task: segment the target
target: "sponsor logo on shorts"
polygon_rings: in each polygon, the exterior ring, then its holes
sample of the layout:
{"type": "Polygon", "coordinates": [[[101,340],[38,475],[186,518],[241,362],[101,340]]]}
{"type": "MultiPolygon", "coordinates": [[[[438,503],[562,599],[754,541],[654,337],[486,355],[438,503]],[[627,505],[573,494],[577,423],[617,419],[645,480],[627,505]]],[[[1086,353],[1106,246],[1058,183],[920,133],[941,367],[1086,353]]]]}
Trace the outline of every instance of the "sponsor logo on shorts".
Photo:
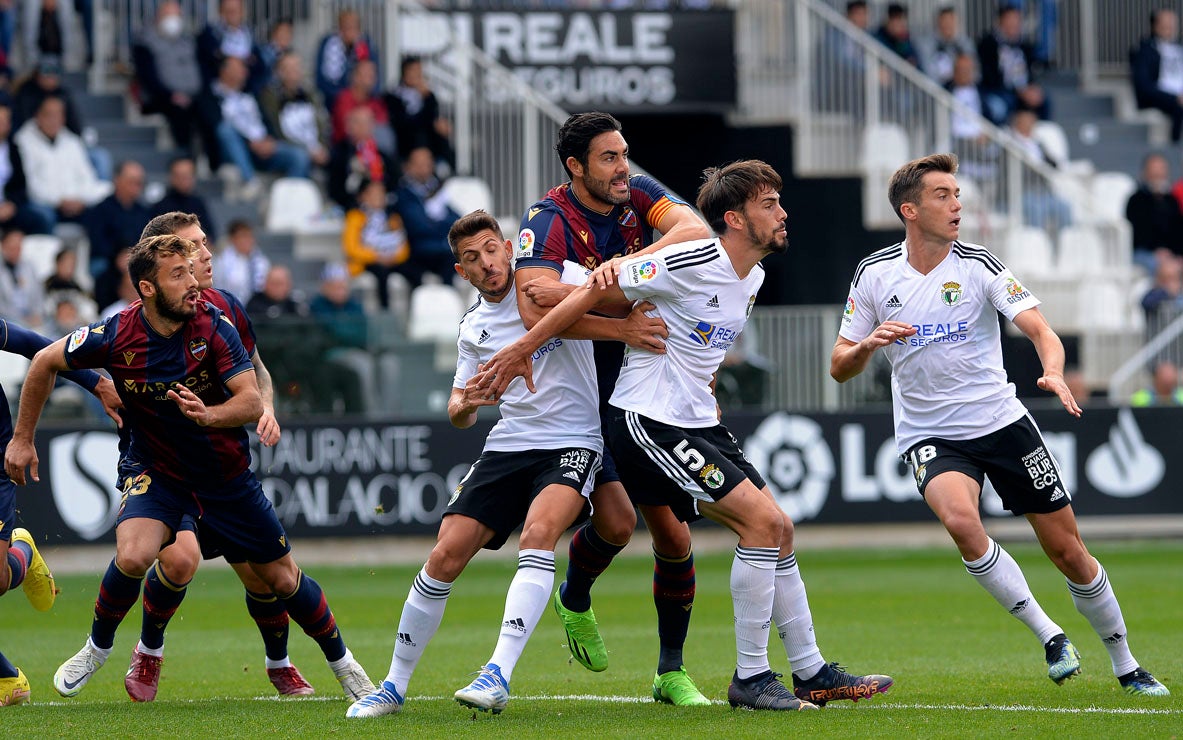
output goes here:
{"type": "Polygon", "coordinates": [[[1059,496],[1053,495],[1050,500],[1055,500],[1063,495],[1058,486],[1058,477],[1053,460],[1044,447],[1040,447],[1022,457],[1022,461],[1036,490],[1041,490],[1050,485],[1055,485],[1059,496]]]}
{"type": "Polygon", "coordinates": [[[587,450],[575,449],[562,452],[559,462],[559,467],[570,469],[569,473],[565,473],[563,477],[572,477],[577,481],[586,473],[591,461],[591,453],[587,450]],[[575,473],[575,476],[571,476],[570,473],[575,473]]]}
{"type": "Polygon", "coordinates": [[[941,291],[941,300],[946,305],[951,307],[956,305],[963,296],[961,284],[954,281],[943,283],[941,291]]]}
{"type": "Polygon", "coordinates": [[[725,477],[723,471],[713,464],[709,463],[701,469],[698,474],[706,486],[712,489],[718,489],[725,483],[725,477]]]}

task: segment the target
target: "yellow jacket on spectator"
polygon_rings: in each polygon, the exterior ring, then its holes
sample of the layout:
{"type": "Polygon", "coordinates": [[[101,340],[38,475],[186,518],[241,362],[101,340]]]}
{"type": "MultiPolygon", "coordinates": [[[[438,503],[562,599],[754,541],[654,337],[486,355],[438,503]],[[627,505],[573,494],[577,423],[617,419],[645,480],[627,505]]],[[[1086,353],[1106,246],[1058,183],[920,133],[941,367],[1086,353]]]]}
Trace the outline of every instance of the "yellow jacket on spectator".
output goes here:
{"type": "Polygon", "coordinates": [[[403,264],[410,255],[410,247],[401,218],[396,214],[387,215],[383,209],[354,208],[346,213],[342,239],[344,255],[350,275],[355,277],[363,272],[367,266],[382,261],[386,258],[393,257],[393,265],[403,264]]]}

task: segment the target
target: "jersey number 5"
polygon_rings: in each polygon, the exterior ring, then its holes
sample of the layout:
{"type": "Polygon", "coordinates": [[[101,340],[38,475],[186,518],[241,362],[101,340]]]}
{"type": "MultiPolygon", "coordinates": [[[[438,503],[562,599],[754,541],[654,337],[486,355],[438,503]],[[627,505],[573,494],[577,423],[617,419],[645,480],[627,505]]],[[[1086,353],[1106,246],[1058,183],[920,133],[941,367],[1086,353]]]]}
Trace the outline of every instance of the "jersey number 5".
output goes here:
{"type": "Polygon", "coordinates": [[[675,455],[693,472],[699,471],[705,464],[705,458],[700,452],[689,446],[689,441],[684,439],[678,443],[674,450],[675,455]]]}

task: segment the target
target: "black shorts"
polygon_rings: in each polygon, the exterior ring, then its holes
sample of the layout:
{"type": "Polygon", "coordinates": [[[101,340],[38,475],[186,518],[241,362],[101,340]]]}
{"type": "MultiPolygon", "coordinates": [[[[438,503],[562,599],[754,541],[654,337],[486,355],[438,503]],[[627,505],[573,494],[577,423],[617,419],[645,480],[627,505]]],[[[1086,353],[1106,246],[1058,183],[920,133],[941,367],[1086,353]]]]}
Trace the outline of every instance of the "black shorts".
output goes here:
{"type": "Polygon", "coordinates": [[[733,435],[721,424],[705,428],[678,428],[643,416],[634,412],[617,409],[605,425],[605,433],[616,460],[618,472],[632,502],[638,505],[668,506],[681,521],[698,520],[697,501],[719,501],[746,478],[761,490],[766,482],[746,458],[733,435]]]}
{"type": "Polygon", "coordinates": [[[600,453],[584,448],[569,448],[556,450],[536,450],[513,452],[485,451],[472,465],[453,493],[443,516],[457,514],[469,517],[492,529],[494,534],[484,549],[496,550],[503,546],[511,533],[525,521],[531,504],[540,492],[549,485],[560,484],[570,487],[585,498],[590,495],[600,463],[600,453]]]}
{"type": "Polygon", "coordinates": [[[918,489],[923,497],[928,482],[941,473],[953,470],[972,477],[981,486],[987,476],[994,486],[1006,509],[1017,515],[1054,512],[1068,505],[1071,497],[1062,479],[1058,465],[1046,446],[1037,427],[1029,414],[1009,425],[983,437],[967,440],[946,440],[935,437],[924,439],[909,449],[903,458],[912,468],[918,489]]]}

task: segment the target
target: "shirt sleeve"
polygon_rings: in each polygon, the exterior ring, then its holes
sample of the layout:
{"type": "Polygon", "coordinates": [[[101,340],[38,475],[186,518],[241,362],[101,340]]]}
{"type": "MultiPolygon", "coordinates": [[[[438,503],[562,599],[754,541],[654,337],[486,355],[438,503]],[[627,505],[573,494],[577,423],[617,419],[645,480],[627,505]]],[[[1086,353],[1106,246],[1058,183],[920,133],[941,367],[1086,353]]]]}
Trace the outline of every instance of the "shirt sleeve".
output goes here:
{"type": "Polygon", "coordinates": [[[631,300],[639,300],[651,297],[677,298],[679,292],[676,282],[666,264],[664,256],[660,253],[630,259],[622,261],[618,283],[625,296],[631,300]]]}
{"type": "Polygon", "coordinates": [[[875,315],[874,306],[866,289],[867,283],[864,279],[861,285],[851,284],[842,317],[839,332],[839,336],[853,342],[860,342],[872,333],[877,325],[877,319],[875,315]]]}
{"type": "Polygon", "coordinates": [[[253,366],[241,340],[237,329],[229,318],[218,309],[210,307],[214,312],[215,336],[214,340],[220,347],[215,354],[216,367],[223,384],[239,374],[248,370],[253,370],[253,366]]]}
{"type": "Polygon", "coordinates": [[[236,328],[248,357],[254,354],[257,342],[252,322],[244,305],[238,297],[228,291],[219,289],[220,293],[225,297],[229,308],[228,316],[236,328]]]}
{"type": "Polygon", "coordinates": [[[986,289],[994,306],[1011,322],[1020,313],[1030,308],[1038,306],[1041,302],[1015,278],[1008,268],[1004,268],[996,275],[983,273],[986,280],[986,289]]]}
{"type": "MultiPolygon", "coordinates": [[[[53,343],[50,339],[38,333],[0,318],[0,349],[32,359],[37,352],[53,343]]],[[[91,370],[69,371],[61,373],[62,377],[72,381],[89,391],[93,390],[100,380],[100,375],[91,370]]]]}
{"type": "Polygon", "coordinates": [[[567,258],[569,250],[569,234],[564,221],[560,214],[554,209],[534,206],[523,217],[514,254],[516,267],[549,267],[561,273],[563,261],[567,258]]]}
{"type": "Polygon", "coordinates": [[[670,210],[677,206],[685,206],[689,204],[675,196],[653,178],[646,175],[635,175],[630,178],[629,183],[630,190],[638,191],[643,194],[643,198],[638,198],[634,192],[634,202],[643,201],[648,201],[648,208],[645,212],[645,220],[652,228],[658,228],[659,223],[670,210]]]}
{"type": "Polygon", "coordinates": [[[107,365],[110,344],[113,340],[118,324],[119,313],[107,319],[77,329],[70,335],[65,348],[65,358],[68,365],[77,370],[103,367],[107,365]]]}
{"type": "Polygon", "coordinates": [[[455,375],[453,381],[453,388],[464,388],[468,380],[476,374],[479,363],[478,357],[466,341],[462,337],[457,342],[458,348],[458,357],[455,375]]]}

